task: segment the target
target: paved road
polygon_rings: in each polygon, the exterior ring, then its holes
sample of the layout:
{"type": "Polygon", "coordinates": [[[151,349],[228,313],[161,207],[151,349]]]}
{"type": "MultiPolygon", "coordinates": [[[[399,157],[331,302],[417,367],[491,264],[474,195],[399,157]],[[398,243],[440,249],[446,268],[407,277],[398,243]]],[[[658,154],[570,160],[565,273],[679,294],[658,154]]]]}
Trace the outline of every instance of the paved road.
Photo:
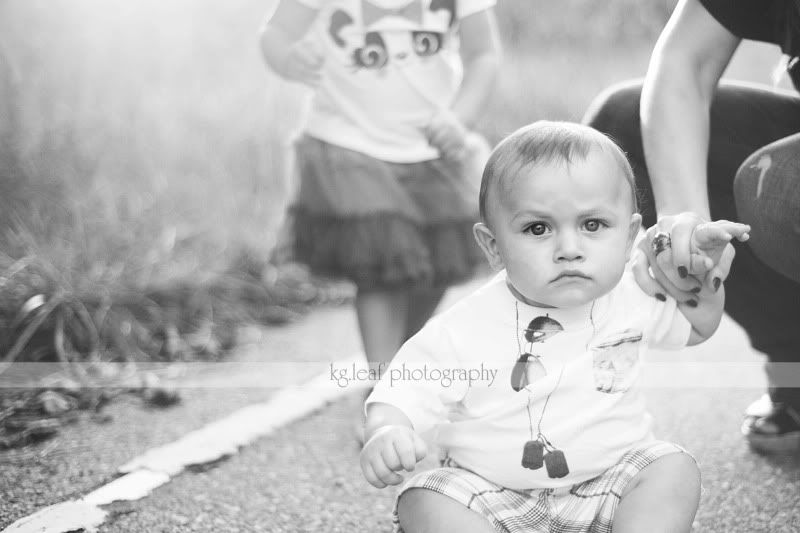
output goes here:
{"type": "MultiPolygon", "coordinates": [[[[359,394],[355,391],[318,412],[252,444],[227,460],[184,472],[143,500],[113,506],[114,518],[99,529],[112,532],[152,531],[369,532],[390,531],[388,523],[393,501],[393,490],[374,490],[362,480],[358,469],[357,450],[350,428],[358,410],[359,394]]],[[[648,401],[655,418],[657,435],[684,445],[697,457],[703,472],[704,495],[694,530],[700,532],[800,532],[800,458],[773,459],[750,453],[737,432],[743,408],[761,392],[756,387],[764,381],[760,375],[744,376],[760,358],[744,348],[742,332],[726,321],[720,335],[707,344],[680,354],[655,354],[654,361],[679,359],[686,362],[683,377],[695,385],[687,388],[655,388],[648,390],[648,401]],[[739,388],[706,387],[711,376],[691,361],[743,362],[724,371],[739,388]]],[[[236,387],[236,383],[249,383],[253,376],[229,375],[231,388],[201,388],[184,391],[184,404],[166,411],[147,411],[133,401],[121,402],[110,407],[115,420],[105,426],[86,420],[68,428],[53,443],[34,449],[47,452],[42,458],[16,461],[0,456],[0,527],[45,505],[77,497],[110,480],[118,466],[151,447],[171,441],[242,406],[268,399],[275,388],[236,387]]],[[[266,331],[256,348],[239,352],[236,361],[285,360],[289,353],[296,360],[319,361],[321,351],[334,359],[347,356],[359,347],[352,312],[347,309],[324,309],[291,326],[266,331]]],[[[284,376],[285,381],[307,378],[300,373],[284,376]]],[[[269,384],[277,381],[274,375],[264,377],[269,384]]]]}
{"type": "MultiPolygon", "coordinates": [[[[120,517],[107,531],[174,531],[179,524],[188,531],[271,531],[389,532],[388,522],[394,491],[378,491],[367,486],[358,474],[357,450],[347,430],[358,403],[351,397],[250,447],[237,456],[206,472],[182,475],[149,499],[133,504],[134,512],[120,517]]],[[[695,532],[797,532],[800,528],[798,465],[771,461],[750,455],[736,434],[739,407],[747,403],[749,395],[740,391],[721,391],[713,394],[697,391],[683,391],[679,403],[687,408],[704,404],[711,405],[706,417],[692,417],[678,413],[663,417],[659,426],[662,435],[687,445],[696,455],[703,468],[705,490],[695,532]]],[[[665,395],[657,400],[661,405],[677,403],[665,395]]],[[[658,407],[655,413],[668,415],[672,409],[658,407]]]]}

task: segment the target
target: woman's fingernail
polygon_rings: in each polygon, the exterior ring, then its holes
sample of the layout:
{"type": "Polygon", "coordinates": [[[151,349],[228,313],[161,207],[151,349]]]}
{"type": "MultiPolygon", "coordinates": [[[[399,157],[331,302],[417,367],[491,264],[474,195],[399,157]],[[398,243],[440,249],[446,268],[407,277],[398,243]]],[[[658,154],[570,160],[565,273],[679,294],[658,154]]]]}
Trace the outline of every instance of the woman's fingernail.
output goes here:
{"type": "Polygon", "coordinates": [[[679,266],[677,270],[678,270],[678,273],[681,278],[685,278],[688,276],[688,272],[687,268],[683,266],[679,266]]]}
{"type": "Polygon", "coordinates": [[[684,302],[688,305],[693,308],[695,308],[698,306],[698,302],[695,300],[689,300],[686,302],[684,302]]]}
{"type": "Polygon", "coordinates": [[[721,284],[721,278],[717,277],[716,276],[713,280],[713,284],[715,292],[718,291],[721,284]]]}
{"type": "Polygon", "coordinates": [[[691,289],[690,291],[696,294],[700,292],[701,292],[701,287],[698,286],[691,289]]]}
{"type": "Polygon", "coordinates": [[[658,300],[663,302],[666,301],[666,297],[665,295],[660,293],[656,293],[655,296],[658,300]]]}

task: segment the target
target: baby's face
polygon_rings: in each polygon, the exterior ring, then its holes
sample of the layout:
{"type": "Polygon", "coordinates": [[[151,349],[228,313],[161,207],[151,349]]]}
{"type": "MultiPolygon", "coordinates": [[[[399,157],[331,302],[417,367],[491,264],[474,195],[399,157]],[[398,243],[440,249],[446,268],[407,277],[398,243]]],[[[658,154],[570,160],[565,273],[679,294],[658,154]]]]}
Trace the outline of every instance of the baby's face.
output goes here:
{"type": "Polygon", "coordinates": [[[618,164],[611,155],[595,149],[584,159],[577,159],[571,163],[552,163],[524,169],[516,176],[505,178],[490,195],[490,220],[497,253],[512,285],[527,298],[541,305],[557,307],[569,307],[587,303],[607,293],[619,282],[630,254],[632,244],[640,223],[640,215],[634,214],[630,186],[618,164]]]}

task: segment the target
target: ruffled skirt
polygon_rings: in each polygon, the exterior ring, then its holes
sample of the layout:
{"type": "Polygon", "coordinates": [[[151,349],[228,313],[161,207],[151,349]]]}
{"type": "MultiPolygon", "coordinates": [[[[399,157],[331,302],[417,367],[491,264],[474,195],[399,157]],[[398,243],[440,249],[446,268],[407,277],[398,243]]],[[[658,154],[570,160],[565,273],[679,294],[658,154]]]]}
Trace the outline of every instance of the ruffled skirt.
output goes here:
{"type": "Polygon", "coordinates": [[[306,136],[296,142],[297,168],[300,181],[295,201],[290,210],[295,259],[308,265],[315,273],[352,280],[359,289],[443,287],[469,278],[484,260],[472,234],[472,226],[477,220],[477,190],[474,180],[464,176],[463,165],[439,160],[405,164],[386,162],[306,136]]]}

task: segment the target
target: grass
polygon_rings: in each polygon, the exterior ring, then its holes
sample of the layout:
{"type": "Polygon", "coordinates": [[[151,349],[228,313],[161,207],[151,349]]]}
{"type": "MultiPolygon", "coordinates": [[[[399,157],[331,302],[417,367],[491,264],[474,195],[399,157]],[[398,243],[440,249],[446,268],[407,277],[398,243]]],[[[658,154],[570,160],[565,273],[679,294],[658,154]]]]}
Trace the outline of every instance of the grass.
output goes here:
{"type": "MultiPolygon", "coordinates": [[[[287,194],[283,152],[287,131],[275,125],[289,122],[301,103],[288,92],[276,99],[277,82],[265,74],[258,57],[255,35],[263,8],[253,1],[246,8],[194,1],[126,3],[95,0],[66,0],[53,2],[0,2],[0,46],[2,50],[2,102],[9,120],[0,121],[4,148],[2,189],[0,193],[0,271],[7,280],[0,279],[0,347],[7,358],[38,358],[36,342],[28,343],[21,353],[13,347],[26,330],[19,330],[23,303],[42,294],[48,303],[65,299],[80,304],[106,342],[91,342],[126,357],[140,351],[154,358],[165,350],[158,342],[137,338],[115,343],[109,332],[134,319],[152,338],[165,337],[165,329],[196,329],[187,316],[198,314],[192,305],[214,310],[214,324],[241,321],[247,312],[286,304],[290,311],[309,301],[307,283],[290,268],[270,269],[266,259],[276,236],[287,194]],[[258,306],[237,305],[243,294],[262,296],[258,306]],[[297,277],[293,291],[281,286],[297,277]],[[268,288],[264,276],[274,278],[268,288]]],[[[75,315],[65,303],[34,309],[42,320],[42,342],[58,332],[58,317],[75,315]]]]}
{"type": "MultiPolygon", "coordinates": [[[[104,357],[139,358],[217,356],[221,353],[191,339],[213,329],[216,344],[223,349],[233,343],[231,330],[243,320],[286,320],[329,293],[339,302],[347,291],[320,292],[301,269],[268,261],[293,186],[286,173],[288,141],[301,122],[306,91],[265,71],[257,49],[256,31],[269,5],[251,0],[230,3],[207,0],[138,1],[101,0],[0,0],[0,251],[0,351],[9,359],[104,357]]],[[[523,124],[542,117],[578,120],[593,96],[612,82],[643,75],[652,46],[675,0],[499,2],[497,12],[506,56],[496,95],[479,127],[493,141],[523,124]]]]}

